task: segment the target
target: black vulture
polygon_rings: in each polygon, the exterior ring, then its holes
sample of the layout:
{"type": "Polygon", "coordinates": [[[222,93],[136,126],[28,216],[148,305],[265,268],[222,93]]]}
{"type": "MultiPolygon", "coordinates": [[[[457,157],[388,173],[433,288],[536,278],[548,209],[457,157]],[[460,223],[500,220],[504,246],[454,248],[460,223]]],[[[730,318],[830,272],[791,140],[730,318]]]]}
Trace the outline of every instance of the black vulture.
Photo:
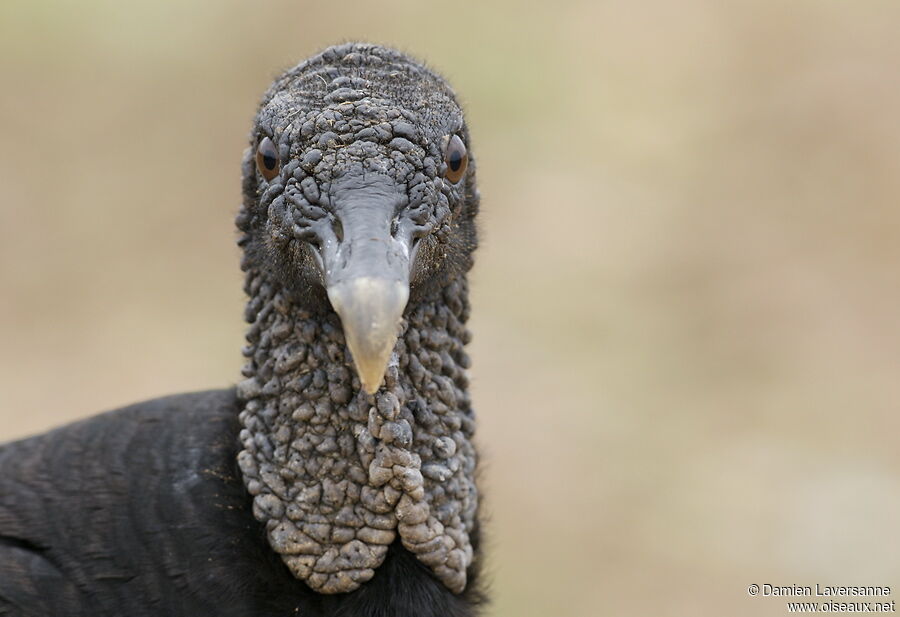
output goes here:
{"type": "Polygon", "coordinates": [[[0,615],[39,616],[249,615],[452,617],[475,616],[484,598],[477,581],[480,558],[474,417],[468,390],[468,273],[476,243],[475,220],[479,205],[468,128],[452,89],[440,76],[398,51],[372,44],[348,43],[326,49],[278,77],[261,100],[243,160],[243,203],[236,220],[245,276],[247,330],[243,374],[231,388],[156,398],[0,447],[0,615]]]}

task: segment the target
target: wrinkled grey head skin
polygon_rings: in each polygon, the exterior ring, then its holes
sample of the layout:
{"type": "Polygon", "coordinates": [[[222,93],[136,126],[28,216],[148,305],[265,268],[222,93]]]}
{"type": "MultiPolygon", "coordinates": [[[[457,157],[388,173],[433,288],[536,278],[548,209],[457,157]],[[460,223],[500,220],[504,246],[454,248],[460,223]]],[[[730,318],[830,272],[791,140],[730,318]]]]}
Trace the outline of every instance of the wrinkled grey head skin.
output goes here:
{"type": "Polygon", "coordinates": [[[467,390],[467,277],[476,243],[474,219],[478,209],[475,169],[463,114],[447,82],[398,51],[367,44],[344,44],[327,49],[279,77],[262,99],[243,164],[244,204],[237,219],[248,295],[246,365],[237,391],[243,402],[240,465],[248,490],[254,497],[254,515],[266,524],[270,544],[296,576],[321,593],[349,592],[371,578],[397,536],[452,592],[463,592],[474,554],[470,539],[476,526],[478,500],[475,482],[474,418],[467,390]],[[468,166],[460,179],[446,172],[445,148],[454,134],[469,148],[468,166]],[[267,181],[257,163],[257,147],[267,137],[277,146],[279,170],[267,181]]]}

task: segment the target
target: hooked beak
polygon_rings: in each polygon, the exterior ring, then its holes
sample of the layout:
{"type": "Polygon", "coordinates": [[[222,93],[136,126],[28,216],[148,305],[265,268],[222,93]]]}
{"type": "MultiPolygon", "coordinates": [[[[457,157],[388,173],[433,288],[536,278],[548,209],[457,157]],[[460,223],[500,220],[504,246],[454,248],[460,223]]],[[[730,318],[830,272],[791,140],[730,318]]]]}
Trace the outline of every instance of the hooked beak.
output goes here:
{"type": "Polygon", "coordinates": [[[383,380],[386,368],[397,339],[400,318],[408,300],[409,288],[401,282],[369,277],[361,277],[343,283],[328,287],[327,291],[330,302],[341,319],[347,344],[351,352],[358,375],[365,391],[371,394],[377,391],[383,380]]]}
{"type": "Polygon", "coordinates": [[[408,240],[394,237],[391,232],[392,221],[404,198],[404,191],[383,174],[367,178],[352,173],[334,181],[331,194],[332,204],[343,230],[343,237],[322,254],[327,293],[330,303],[340,317],[346,341],[363,388],[368,394],[374,394],[382,384],[387,366],[398,337],[401,318],[409,297],[410,248],[408,240]]]}

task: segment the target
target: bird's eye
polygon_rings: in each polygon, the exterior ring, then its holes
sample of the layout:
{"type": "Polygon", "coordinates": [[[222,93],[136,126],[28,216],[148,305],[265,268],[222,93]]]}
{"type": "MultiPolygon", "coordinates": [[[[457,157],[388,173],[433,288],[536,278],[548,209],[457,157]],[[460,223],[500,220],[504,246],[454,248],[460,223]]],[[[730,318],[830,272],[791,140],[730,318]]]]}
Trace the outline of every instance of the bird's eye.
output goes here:
{"type": "Polygon", "coordinates": [[[257,167],[261,175],[268,181],[273,179],[278,173],[280,168],[277,149],[270,137],[265,137],[259,142],[256,154],[256,161],[257,167]]]}
{"type": "Polygon", "coordinates": [[[467,150],[461,138],[457,135],[453,135],[447,142],[444,155],[446,169],[444,174],[447,180],[454,184],[460,181],[466,171],[468,160],[467,150]]]}

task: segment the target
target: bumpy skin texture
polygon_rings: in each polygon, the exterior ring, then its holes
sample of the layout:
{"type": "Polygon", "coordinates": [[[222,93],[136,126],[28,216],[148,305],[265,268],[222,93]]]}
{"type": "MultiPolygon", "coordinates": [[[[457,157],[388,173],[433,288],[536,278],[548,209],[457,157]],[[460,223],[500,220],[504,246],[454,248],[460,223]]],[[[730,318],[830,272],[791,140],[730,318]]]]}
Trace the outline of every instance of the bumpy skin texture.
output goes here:
{"type": "Polygon", "coordinates": [[[296,576],[321,593],[349,592],[372,578],[396,537],[453,592],[462,593],[474,554],[470,537],[476,526],[478,500],[475,482],[474,418],[467,390],[466,321],[468,314],[466,275],[475,245],[474,219],[478,204],[471,156],[466,179],[455,184],[443,180],[443,146],[453,133],[468,141],[462,113],[445,81],[396,51],[369,45],[350,44],[327,50],[278,78],[262,101],[244,165],[244,206],[238,218],[247,276],[248,361],[237,393],[243,402],[240,465],[258,520],[265,523],[270,544],[296,576]],[[323,299],[321,263],[340,242],[341,195],[355,190],[388,193],[396,186],[391,234],[414,245],[411,297],[383,387],[373,397],[361,390],[338,318],[323,299]],[[253,158],[256,144],[266,136],[279,145],[281,174],[267,182],[259,173],[253,158]]]}

